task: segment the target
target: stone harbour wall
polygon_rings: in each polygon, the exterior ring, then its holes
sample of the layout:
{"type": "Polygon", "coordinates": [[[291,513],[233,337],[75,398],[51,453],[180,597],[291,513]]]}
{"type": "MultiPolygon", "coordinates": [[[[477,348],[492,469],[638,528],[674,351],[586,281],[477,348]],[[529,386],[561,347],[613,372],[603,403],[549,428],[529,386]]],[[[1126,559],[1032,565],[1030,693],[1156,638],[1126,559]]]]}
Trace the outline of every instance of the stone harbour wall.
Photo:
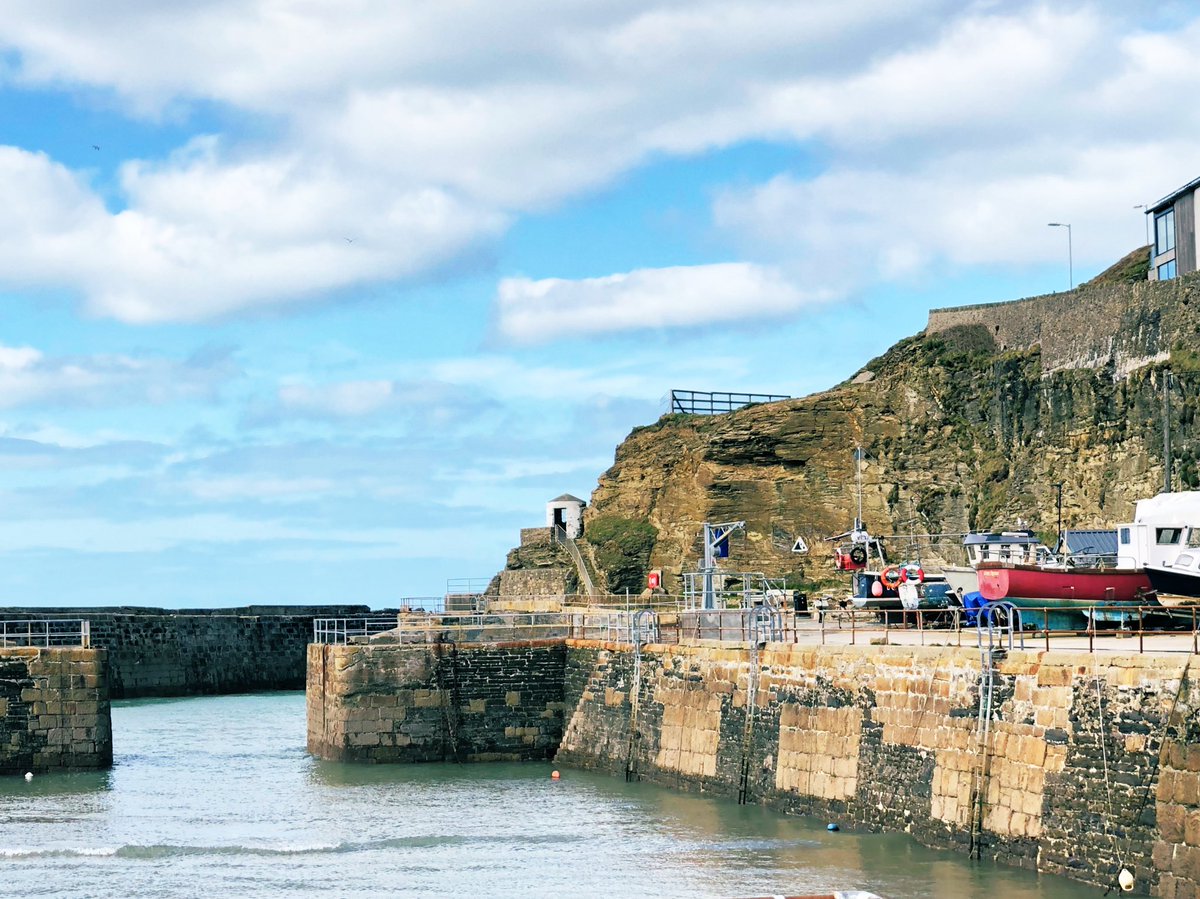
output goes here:
{"type": "Polygon", "coordinates": [[[1112,364],[1115,375],[1125,375],[1139,367],[1168,359],[1173,348],[1190,344],[1200,320],[1195,301],[1200,294],[1200,278],[1178,278],[1165,281],[1085,286],[1072,291],[1011,301],[930,310],[925,333],[933,334],[964,326],[982,326],[996,343],[997,350],[1028,350],[1040,345],[1045,372],[1079,368],[1100,368],[1112,364]]]}
{"type": "Polygon", "coordinates": [[[994,666],[993,713],[984,741],[979,726],[981,653],[954,647],[804,647],[770,643],[758,653],[702,640],[690,645],[644,647],[637,684],[632,649],[589,641],[570,641],[565,669],[567,722],[558,759],[564,763],[637,776],[663,784],[710,791],[868,828],[906,831],[926,845],[955,848],[1109,887],[1123,865],[1135,873],[1138,892],[1181,899],[1200,897],[1200,679],[1188,677],[1191,656],[1097,656],[1060,652],[1012,651],[994,666]]]}
{"type": "Polygon", "coordinates": [[[308,648],[307,719],[309,753],[328,760],[366,762],[476,761],[546,759],[553,756],[562,738],[565,641],[551,639],[479,644],[403,644],[383,642],[343,645],[312,645],[308,648]]]}
{"type": "Polygon", "coordinates": [[[112,765],[112,731],[106,675],[107,663],[105,650],[74,648],[0,648],[0,775],[33,772],[90,770],[106,768],[112,765]]]}
{"type": "Polygon", "coordinates": [[[0,619],[13,620],[56,618],[78,618],[90,621],[91,646],[108,649],[108,681],[111,698],[125,698],[233,693],[280,689],[303,689],[305,682],[306,647],[312,638],[314,618],[385,616],[386,612],[371,612],[367,606],[283,607],[261,606],[227,609],[178,611],[149,608],[0,608],[0,619]]]}

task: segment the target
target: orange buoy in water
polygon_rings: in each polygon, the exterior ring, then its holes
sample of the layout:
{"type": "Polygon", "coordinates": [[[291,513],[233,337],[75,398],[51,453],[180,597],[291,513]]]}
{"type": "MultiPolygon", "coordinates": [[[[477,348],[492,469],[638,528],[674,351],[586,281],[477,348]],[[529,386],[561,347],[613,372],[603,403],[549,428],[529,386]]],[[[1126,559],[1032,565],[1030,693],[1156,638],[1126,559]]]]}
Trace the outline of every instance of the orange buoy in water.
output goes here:
{"type": "Polygon", "coordinates": [[[551,778],[556,780],[560,779],[560,772],[557,770],[553,770],[551,776],[551,778]]]}

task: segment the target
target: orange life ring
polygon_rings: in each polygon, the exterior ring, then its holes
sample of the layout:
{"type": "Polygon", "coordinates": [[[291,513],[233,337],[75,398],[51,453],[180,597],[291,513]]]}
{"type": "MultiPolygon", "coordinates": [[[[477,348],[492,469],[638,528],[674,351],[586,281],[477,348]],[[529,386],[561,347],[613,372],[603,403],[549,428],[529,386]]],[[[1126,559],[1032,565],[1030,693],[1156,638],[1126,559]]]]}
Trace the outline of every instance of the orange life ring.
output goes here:
{"type": "Polygon", "coordinates": [[[885,588],[890,589],[895,589],[901,583],[901,569],[890,566],[881,571],[880,580],[885,588]]]}

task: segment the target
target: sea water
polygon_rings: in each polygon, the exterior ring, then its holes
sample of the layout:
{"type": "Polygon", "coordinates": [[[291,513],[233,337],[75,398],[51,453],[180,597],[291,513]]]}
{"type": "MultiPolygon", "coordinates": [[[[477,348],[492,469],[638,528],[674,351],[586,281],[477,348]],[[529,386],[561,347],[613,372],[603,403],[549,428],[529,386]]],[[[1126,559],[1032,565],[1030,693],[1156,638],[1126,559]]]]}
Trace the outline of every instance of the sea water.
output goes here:
{"type": "Polygon", "coordinates": [[[114,767],[105,773],[0,777],[0,895],[8,897],[369,897],[392,896],[761,896],[862,888],[890,898],[1001,896],[1011,899],[1094,897],[1096,888],[922,848],[905,836],[826,831],[826,822],[786,816],[764,808],[563,768],[561,780],[551,780],[551,763],[369,766],[318,762],[306,754],[304,694],[270,694],[120,702],[113,705],[114,767]]]}

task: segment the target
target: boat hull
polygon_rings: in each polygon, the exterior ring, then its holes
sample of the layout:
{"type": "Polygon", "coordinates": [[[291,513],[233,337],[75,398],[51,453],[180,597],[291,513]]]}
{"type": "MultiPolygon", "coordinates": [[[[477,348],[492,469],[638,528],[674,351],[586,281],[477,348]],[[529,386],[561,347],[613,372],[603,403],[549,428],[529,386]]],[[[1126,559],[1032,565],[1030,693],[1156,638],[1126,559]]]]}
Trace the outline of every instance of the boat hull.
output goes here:
{"type": "Polygon", "coordinates": [[[978,574],[974,568],[961,566],[946,566],[941,571],[950,585],[961,597],[969,593],[978,591],[979,587],[978,574]]]}
{"type": "Polygon", "coordinates": [[[1200,576],[1168,570],[1151,566],[1147,566],[1145,570],[1155,590],[1176,596],[1196,598],[1200,596],[1200,576]]]}
{"type": "Polygon", "coordinates": [[[1000,562],[985,562],[978,565],[979,591],[989,601],[1005,600],[1016,603],[1020,600],[1035,600],[1041,606],[1082,608],[1093,605],[1119,603],[1129,605],[1148,604],[1153,601],[1154,587],[1144,570],[1098,569],[1054,569],[1000,562]]]}

